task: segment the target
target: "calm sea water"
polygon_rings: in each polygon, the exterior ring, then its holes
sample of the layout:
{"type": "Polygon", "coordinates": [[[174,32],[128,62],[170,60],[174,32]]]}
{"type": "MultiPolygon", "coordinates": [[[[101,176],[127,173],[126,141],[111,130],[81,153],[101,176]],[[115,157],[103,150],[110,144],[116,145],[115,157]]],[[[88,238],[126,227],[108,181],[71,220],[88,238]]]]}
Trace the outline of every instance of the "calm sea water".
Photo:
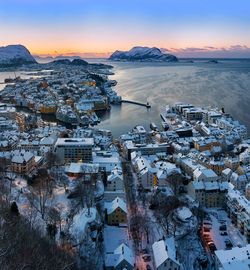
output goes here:
{"type": "MultiPolygon", "coordinates": [[[[219,64],[213,63],[208,63],[208,60],[197,59],[192,63],[188,63],[186,60],[182,60],[178,63],[132,63],[108,62],[114,66],[113,72],[116,74],[108,77],[115,80],[119,83],[113,88],[125,99],[146,103],[148,101],[152,107],[149,109],[136,105],[131,104],[113,105],[111,111],[100,114],[102,121],[98,127],[112,130],[114,136],[116,137],[128,131],[138,124],[143,125],[148,131],[150,122],[154,122],[161,128],[161,120],[159,115],[161,107],[167,104],[173,104],[178,101],[187,103],[191,103],[196,106],[216,106],[220,108],[224,107],[226,112],[230,113],[241,123],[247,126],[250,133],[250,60],[219,60],[219,64]]],[[[0,83],[4,78],[15,76],[11,73],[0,73],[0,83]]],[[[107,63],[106,59],[86,59],[90,62],[98,62],[107,63]]],[[[21,77],[25,77],[21,73],[21,77]]]]}
{"type": "Polygon", "coordinates": [[[99,127],[111,129],[115,137],[126,132],[138,124],[143,124],[148,130],[150,122],[154,122],[161,128],[161,120],[159,115],[161,107],[167,104],[173,104],[179,101],[187,103],[191,103],[196,106],[209,106],[224,107],[226,112],[231,113],[235,119],[247,126],[250,133],[250,60],[219,60],[219,64],[213,63],[208,63],[208,60],[194,60],[194,63],[187,63],[186,59],[175,64],[153,63],[111,63],[114,67],[115,75],[109,77],[118,81],[118,85],[114,89],[125,99],[142,102],[148,102],[152,105],[151,109],[131,104],[123,104],[120,106],[112,106],[112,110],[104,115],[102,122],[99,127]]]}

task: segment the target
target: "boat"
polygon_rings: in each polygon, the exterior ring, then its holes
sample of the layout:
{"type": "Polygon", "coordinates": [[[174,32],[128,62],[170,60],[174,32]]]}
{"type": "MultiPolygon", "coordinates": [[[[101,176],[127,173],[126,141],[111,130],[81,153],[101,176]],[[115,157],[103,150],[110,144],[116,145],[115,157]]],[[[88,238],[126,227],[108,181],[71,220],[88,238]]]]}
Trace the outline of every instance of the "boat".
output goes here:
{"type": "Polygon", "coordinates": [[[153,122],[151,123],[150,124],[150,128],[155,131],[158,129],[155,123],[153,122]]]}
{"type": "Polygon", "coordinates": [[[19,81],[21,79],[19,75],[18,77],[13,78],[15,79],[11,78],[6,78],[4,81],[4,83],[11,83],[19,81]]]}
{"type": "Polygon", "coordinates": [[[162,121],[162,126],[165,131],[167,131],[169,128],[169,124],[166,122],[162,121]]]}

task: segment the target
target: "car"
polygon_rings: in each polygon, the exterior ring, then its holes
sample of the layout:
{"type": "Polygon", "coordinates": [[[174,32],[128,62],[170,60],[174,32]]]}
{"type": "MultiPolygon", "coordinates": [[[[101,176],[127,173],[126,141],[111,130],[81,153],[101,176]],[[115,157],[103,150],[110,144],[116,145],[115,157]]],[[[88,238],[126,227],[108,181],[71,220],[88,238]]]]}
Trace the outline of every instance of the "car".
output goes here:
{"type": "Polygon", "coordinates": [[[226,225],[221,225],[219,228],[219,230],[224,231],[227,229],[226,225]]]}
{"type": "Polygon", "coordinates": [[[221,232],[220,235],[225,236],[229,234],[225,231],[223,232],[221,232]]]}
{"type": "Polygon", "coordinates": [[[208,244],[209,248],[212,253],[214,253],[215,249],[216,251],[217,249],[214,243],[212,242],[208,244]]]}
{"type": "Polygon", "coordinates": [[[226,238],[225,243],[227,247],[232,247],[233,246],[230,240],[228,238],[227,240],[226,238]]]}
{"type": "Polygon", "coordinates": [[[146,268],[147,270],[151,270],[151,266],[148,264],[147,263],[146,268]]]}
{"type": "Polygon", "coordinates": [[[207,222],[203,222],[204,225],[208,225],[211,226],[212,224],[211,223],[206,221],[207,222]]]}
{"type": "Polygon", "coordinates": [[[145,262],[148,261],[146,262],[151,261],[151,256],[147,254],[143,255],[142,257],[145,262]]]}

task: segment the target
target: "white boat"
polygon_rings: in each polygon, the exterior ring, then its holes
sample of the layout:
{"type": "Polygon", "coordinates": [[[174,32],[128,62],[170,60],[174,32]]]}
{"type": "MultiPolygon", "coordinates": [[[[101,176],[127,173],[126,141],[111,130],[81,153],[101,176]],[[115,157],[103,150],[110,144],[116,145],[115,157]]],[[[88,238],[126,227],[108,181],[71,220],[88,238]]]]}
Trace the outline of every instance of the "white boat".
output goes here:
{"type": "Polygon", "coordinates": [[[162,121],[162,126],[165,131],[167,131],[169,128],[169,124],[166,122],[162,121]]]}

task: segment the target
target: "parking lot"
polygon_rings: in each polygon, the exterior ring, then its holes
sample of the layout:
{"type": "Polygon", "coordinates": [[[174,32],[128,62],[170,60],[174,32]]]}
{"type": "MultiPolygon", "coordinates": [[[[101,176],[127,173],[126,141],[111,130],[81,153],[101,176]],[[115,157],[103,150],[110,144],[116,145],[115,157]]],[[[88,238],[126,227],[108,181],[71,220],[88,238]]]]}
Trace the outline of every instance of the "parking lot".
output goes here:
{"type": "Polygon", "coordinates": [[[209,209],[208,214],[204,220],[202,230],[202,235],[203,241],[208,248],[208,249],[212,254],[216,250],[223,250],[230,249],[237,246],[240,247],[245,246],[247,243],[246,239],[232,223],[230,217],[229,219],[225,210],[219,209],[209,209]]]}

